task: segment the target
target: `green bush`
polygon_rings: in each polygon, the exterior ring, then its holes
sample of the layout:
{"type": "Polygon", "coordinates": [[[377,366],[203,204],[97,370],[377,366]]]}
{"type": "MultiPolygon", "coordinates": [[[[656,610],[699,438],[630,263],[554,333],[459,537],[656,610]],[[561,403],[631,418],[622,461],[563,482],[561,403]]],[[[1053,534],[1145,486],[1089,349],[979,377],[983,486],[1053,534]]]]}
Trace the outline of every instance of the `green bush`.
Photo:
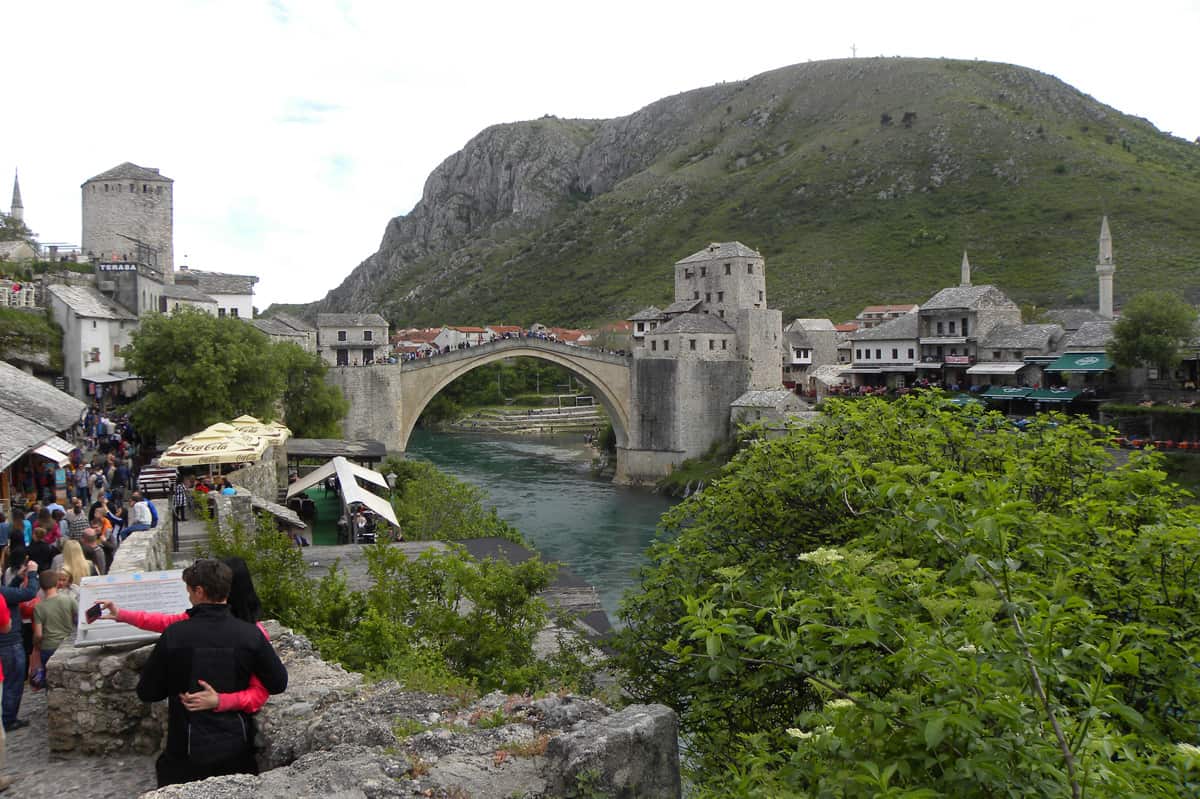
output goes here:
{"type": "Polygon", "coordinates": [[[626,596],[618,650],[633,697],[676,707],[700,795],[746,797],[1195,796],[1200,790],[1200,586],[1194,576],[1200,557],[1200,511],[1165,479],[1160,455],[1133,453],[1129,463],[1116,468],[1102,444],[1109,433],[1083,420],[1048,414],[1020,433],[999,414],[976,406],[956,408],[931,395],[912,395],[893,401],[826,402],[826,421],[776,439],[755,442],[739,453],[718,482],[664,515],[662,543],[653,545],[640,590],[626,596]]]}
{"type": "Polygon", "coordinates": [[[487,496],[482,490],[442,472],[428,462],[390,457],[381,466],[381,473],[397,475],[392,493],[392,505],[406,539],[415,541],[428,540],[454,541],[468,538],[497,537],[527,545],[518,530],[498,516],[496,509],[485,505],[487,496]]]}

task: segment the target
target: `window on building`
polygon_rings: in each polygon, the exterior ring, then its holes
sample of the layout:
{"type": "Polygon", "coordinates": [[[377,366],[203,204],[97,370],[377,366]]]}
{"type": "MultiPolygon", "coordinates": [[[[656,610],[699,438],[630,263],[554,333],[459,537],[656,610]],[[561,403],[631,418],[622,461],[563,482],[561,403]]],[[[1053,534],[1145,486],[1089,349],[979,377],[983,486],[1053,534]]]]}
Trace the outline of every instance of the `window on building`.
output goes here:
{"type": "Polygon", "coordinates": [[[711,302],[711,298],[712,296],[710,292],[706,292],[705,295],[705,302],[711,302]]]}
{"type": "Polygon", "coordinates": [[[875,358],[876,360],[880,360],[882,358],[881,353],[881,349],[876,348],[878,349],[875,349],[875,358]]]}
{"type": "Polygon", "coordinates": [[[221,318],[225,318],[226,316],[226,308],[220,307],[218,309],[218,317],[221,318]]]}
{"type": "Polygon", "coordinates": [[[239,309],[236,307],[230,307],[230,316],[234,318],[239,318],[239,309]]]}
{"type": "Polygon", "coordinates": [[[860,349],[856,349],[855,352],[855,358],[858,359],[862,359],[862,350],[860,349]]]}
{"type": "Polygon", "coordinates": [[[758,299],[759,303],[764,302],[764,291],[760,290],[758,293],[758,299]]]}
{"type": "Polygon", "coordinates": [[[1022,350],[1014,350],[1013,353],[1014,360],[1023,360],[1024,355],[1022,350]]]}
{"type": "Polygon", "coordinates": [[[753,264],[747,264],[747,274],[753,274],[753,264]]]}
{"type": "Polygon", "coordinates": [[[158,186],[157,185],[155,194],[161,195],[162,191],[162,186],[158,186]]]}
{"type": "Polygon", "coordinates": [[[373,341],[373,332],[369,330],[365,330],[363,334],[363,341],[373,341]]]}
{"type": "Polygon", "coordinates": [[[727,263],[725,264],[724,265],[724,274],[727,276],[731,275],[731,264],[727,263]]]}
{"type": "Polygon", "coordinates": [[[653,340],[651,340],[651,350],[656,352],[657,348],[657,341],[653,340]]]}
{"type": "Polygon", "coordinates": [[[670,349],[670,339],[666,339],[663,341],[664,347],[663,346],[664,351],[669,351],[670,349]]]}
{"type": "Polygon", "coordinates": [[[953,356],[957,356],[957,349],[952,347],[950,350],[950,355],[953,356]]]}
{"type": "Polygon", "coordinates": [[[92,320],[92,328],[96,330],[97,324],[98,323],[94,320],[92,320]]]}
{"type": "Polygon", "coordinates": [[[638,333],[644,332],[644,322],[637,322],[636,325],[636,329],[638,333]]]}
{"type": "Polygon", "coordinates": [[[953,320],[948,323],[948,330],[951,335],[955,334],[956,330],[956,324],[953,320]]]}
{"type": "Polygon", "coordinates": [[[993,360],[997,360],[997,361],[1001,360],[1002,356],[1002,351],[998,350],[992,351],[993,360]]]}
{"type": "Polygon", "coordinates": [[[718,291],[717,294],[717,301],[719,302],[723,302],[724,300],[724,292],[722,291],[718,291]]]}
{"type": "Polygon", "coordinates": [[[909,348],[907,351],[907,358],[910,360],[914,359],[915,354],[913,348],[909,348]]]}
{"type": "Polygon", "coordinates": [[[700,275],[701,277],[705,277],[707,273],[706,267],[702,266],[701,268],[700,266],[700,275]]]}
{"type": "Polygon", "coordinates": [[[967,318],[962,318],[961,323],[961,327],[962,335],[965,336],[969,335],[968,320],[967,318]]]}
{"type": "Polygon", "coordinates": [[[715,350],[715,340],[709,338],[708,343],[708,348],[710,351],[715,350]]]}
{"type": "Polygon", "coordinates": [[[943,357],[943,348],[940,344],[936,348],[936,355],[939,359],[943,357]]]}
{"type": "Polygon", "coordinates": [[[337,333],[337,341],[347,341],[347,332],[344,330],[339,330],[337,333]]]}
{"type": "Polygon", "coordinates": [[[698,291],[694,291],[693,299],[697,299],[698,300],[700,296],[698,291]]]}
{"type": "Polygon", "coordinates": [[[944,335],[944,323],[939,320],[936,325],[938,335],[944,335]]]}
{"type": "Polygon", "coordinates": [[[129,191],[133,194],[136,190],[135,184],[131,183],[130,185],[129,183],[129,191]]]}
{"type": "Polygon", "coordinates": [[[898,350],[897,348],[893,348],[891,352],[891,356],[892,360],[898,360],[898,350]]]}
{"type": "Polygon", "coordinates": [[[720,318],[724,319],[725,315],[725,311],[722,309],[718,311],[718,315],[720,318]]]}
{"type": "Polygon", "coordinates": [[[723,339],[721,341],[721,346],[722,350],[726,350],[727,348],[727,340],[723,339]]]}
{"type": "Polygon", "coordinates": [[[689,339],[689,350],[693,351],[696,350],[696,339],[689,339]]]}

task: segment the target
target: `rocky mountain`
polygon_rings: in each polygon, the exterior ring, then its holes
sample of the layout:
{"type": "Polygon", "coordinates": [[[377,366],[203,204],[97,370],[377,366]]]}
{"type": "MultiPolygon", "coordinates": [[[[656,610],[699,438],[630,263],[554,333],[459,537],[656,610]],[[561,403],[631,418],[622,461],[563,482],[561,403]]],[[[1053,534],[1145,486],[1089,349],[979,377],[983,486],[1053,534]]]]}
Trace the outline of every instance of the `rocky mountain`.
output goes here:
{"type": "Polygon", "coordinates": [[[645,305],[670,299],[672,263],[712,241],[739,239],[767,256],[769,301],[789,315],[845,316],[870,302],[920,301],[956,278],[963,248],[969,250],[977,281],[996,283],[1021,303],[1040,305],[1094,303],[1096,240],[1102,212],[1111,219],[1117,259],[1116,301],[1152,286],[1173,285],[1200,301],[1200,146],[1163,134],[1146,121],[1122,114],[1051,76],[1015,65],[947,60],[878,58],[806,63],[665,98],[625,117],[608,120],[542,119],[487,128],[433,171],[413,212],[389,221],[379,248],[309,312],[379,310],[398,324],[493,322],[583,324],[623,317],[645,305]]]}

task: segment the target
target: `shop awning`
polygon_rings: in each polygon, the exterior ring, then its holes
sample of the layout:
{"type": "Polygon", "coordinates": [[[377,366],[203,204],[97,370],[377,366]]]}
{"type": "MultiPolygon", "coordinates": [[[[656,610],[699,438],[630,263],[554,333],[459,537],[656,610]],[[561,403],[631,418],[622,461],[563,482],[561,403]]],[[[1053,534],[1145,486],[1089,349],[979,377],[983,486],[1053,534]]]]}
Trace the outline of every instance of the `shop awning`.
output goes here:
{"type": "Polygon", "coordinates": [[[975,364],[967,369],[967,374],[998,375],[1014,375],[1027,365],[1023,362],[986,362],[975,364]]]}
{"type": "Polygon", "coordinates": [[[855,366],[842,374],[882,374],[882,369],[875,367],[864,367],[855,366]]]}
{"type": "Polygon", "coordinates": [[[1049,389],[1040,389],[1032,392],[1025,398],[1033,401],[1044,402],[1060,402],[1064,403],[1072,401],[1079,393],[1079,392],[1064,388],[1053,388],[1049,389]]]}
{"type": "Polygon", "coordinates": [[[67,455],[45,444],[43,444],[33,449],[33,453],[49,460],[55,463],[60,467],[62,467],[69,463],[69,459],[67,455]]]}
{"type": "Polygon", "coordinates": [[[1105,353],[1069,353],[1061,356],[1044,369],[1048,372],[1103,372],[1112,368],[1112,362],[1105,353]]]}
{"type": "Polygon", "coordinates": [[[1032,393],[1032,389],[1026,387],[1006,386],[990,386],[982,396],[989,399],[1014,399],[1025,398],[1032,393]]]}
{"type": "Polygon", "coordinates": [[[139,379],[137,375],[132,375],[126,372],[114,372],[108,373],[91,375],[81,378],[86,382],[104,384],[122,382],[126,380],[139,379]]]}
{"type": "Polygon", "coordinates": [[[939,362],[922,362],[915,365],[917,369],[925,369],[938,370],[942,369],[942,364],[939,360],[939,362]]]}

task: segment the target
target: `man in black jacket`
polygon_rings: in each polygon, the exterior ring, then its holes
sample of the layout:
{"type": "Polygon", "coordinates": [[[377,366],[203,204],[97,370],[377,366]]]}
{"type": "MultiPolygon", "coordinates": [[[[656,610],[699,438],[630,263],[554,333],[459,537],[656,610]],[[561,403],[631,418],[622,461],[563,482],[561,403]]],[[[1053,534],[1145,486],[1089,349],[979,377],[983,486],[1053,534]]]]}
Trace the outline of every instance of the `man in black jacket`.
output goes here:
{"type": "Polygon", "coordinates": [[[188,692],[199,693],[201,678],[220,694],[245,690],[253,673],[271,695],[286,690],[288,674],[274,650],[255,625],[233,618],[226,603],[233,575],[229,567],[217,560],[199,560],[182,572],[193,606],[188,612],[189,618],[169,626],[162,634],[144,668],[137,687],[138,697],[147,702],[168,699],[168,735],[165,750],[155,763],[159,787],[231,773],[258,773],[253,750],[253,717],[240,712],[189,711],[182,702],[188,692]]]}

